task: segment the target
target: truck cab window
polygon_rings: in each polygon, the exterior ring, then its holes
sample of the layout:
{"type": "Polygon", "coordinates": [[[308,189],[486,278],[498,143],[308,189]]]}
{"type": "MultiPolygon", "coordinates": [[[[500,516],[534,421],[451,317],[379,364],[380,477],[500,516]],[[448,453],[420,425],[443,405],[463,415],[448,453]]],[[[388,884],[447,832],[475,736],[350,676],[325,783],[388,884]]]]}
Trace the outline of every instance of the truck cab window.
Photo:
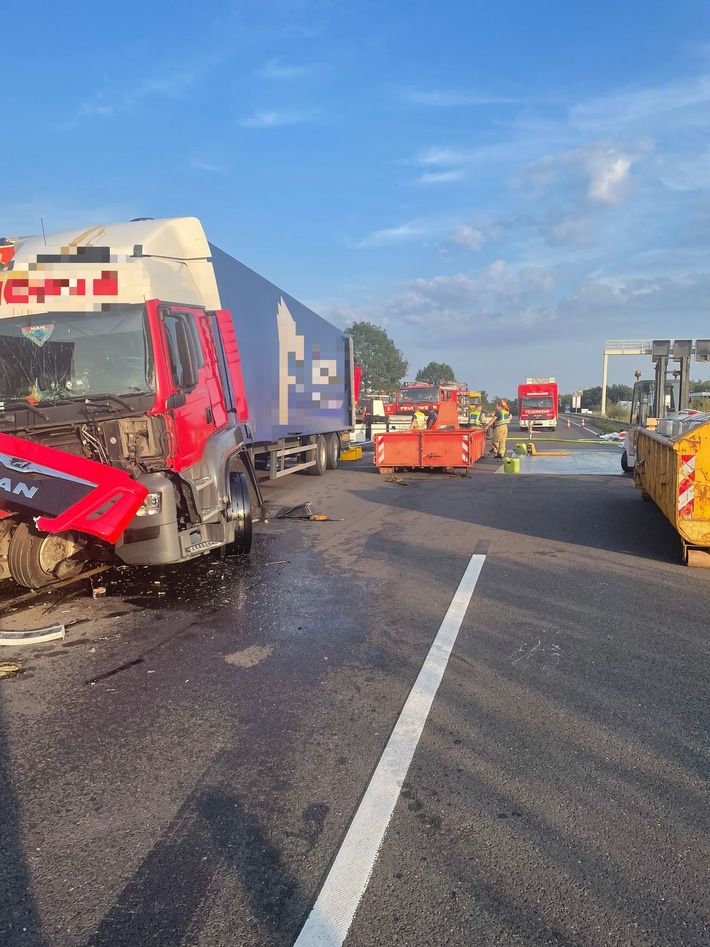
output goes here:
{"type": "Polygon", "coordinates": [[[199,362],[195,344],[195,336],[191,321],[186,314],[179,314],[167,313],[164,318],[170,365],[173,384],[178,388],[192,388],[196,382],[196,374],[199,362]]]}

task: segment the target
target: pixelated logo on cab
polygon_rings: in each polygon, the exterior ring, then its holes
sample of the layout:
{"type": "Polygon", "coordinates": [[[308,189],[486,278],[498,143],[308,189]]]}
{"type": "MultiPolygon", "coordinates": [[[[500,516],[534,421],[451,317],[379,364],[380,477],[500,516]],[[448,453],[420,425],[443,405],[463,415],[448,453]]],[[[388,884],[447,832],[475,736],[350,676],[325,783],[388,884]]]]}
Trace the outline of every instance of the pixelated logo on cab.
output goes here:
{"type": "Polygon", "coordinates": [[[0,273],[0,302],[10,305],[36,303],[45,303],[48,299],[60,297],[118,296],[118,272],[114,270],[103,270],[99,277],[89,278],[48,277],[42,278],[18,275],[13,271],[4,277],[0,273]]]}

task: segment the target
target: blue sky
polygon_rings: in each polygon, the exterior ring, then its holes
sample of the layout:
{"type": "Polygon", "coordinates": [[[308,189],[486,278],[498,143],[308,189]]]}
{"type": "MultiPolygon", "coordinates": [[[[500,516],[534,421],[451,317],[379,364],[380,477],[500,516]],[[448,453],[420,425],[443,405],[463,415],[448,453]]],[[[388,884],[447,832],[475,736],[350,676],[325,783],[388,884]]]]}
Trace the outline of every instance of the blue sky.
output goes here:
{"type": "MultiPolygon", "coordinates": [[[[448,362],[469,385],[509,395],[526,376],[556,375],[564,391],[600,384],[604,339],[710,338],[710,4],[703,0],[605,2],[467,2],[295,0],[97,4],[41,4],[41,16],[11,3],[3,12],[4,121],[0,234],[37,233],[41,216],[48,231],[147,216],[198,216],[211,240],[339,325],[366,319],[384,327],[409,361],[411,377],[430,360],[448,362]]],[[[609,381],[632,382],[635,367],[650,373],[650,362],[626,357],[611,359],[609,381]]]]}

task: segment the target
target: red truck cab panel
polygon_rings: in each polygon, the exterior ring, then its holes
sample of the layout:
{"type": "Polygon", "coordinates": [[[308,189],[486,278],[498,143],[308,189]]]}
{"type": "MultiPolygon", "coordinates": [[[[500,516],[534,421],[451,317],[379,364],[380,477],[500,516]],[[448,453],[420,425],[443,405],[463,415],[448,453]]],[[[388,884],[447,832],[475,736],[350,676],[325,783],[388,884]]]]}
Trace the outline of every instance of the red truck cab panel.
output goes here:
{"type": "Polygon", "coordinates": [[[152,412],[164,415],[171,441],[167,462],[172,469],[178,472],[200,461],[204,453],[205,445],[211,434],[226,424],[228,418],[217,366],[215,349],[209,331],[206,313],[200,308],[162,303],[156,299],[146,303],[149,324],[155,352],[156,386],[155,406],[152,412]]]}

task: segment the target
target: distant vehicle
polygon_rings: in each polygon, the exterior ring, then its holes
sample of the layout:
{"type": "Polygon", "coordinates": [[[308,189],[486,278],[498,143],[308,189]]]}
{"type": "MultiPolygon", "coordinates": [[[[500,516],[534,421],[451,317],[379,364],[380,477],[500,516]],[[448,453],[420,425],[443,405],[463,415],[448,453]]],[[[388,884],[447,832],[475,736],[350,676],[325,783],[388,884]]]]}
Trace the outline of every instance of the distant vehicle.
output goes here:
{"type": "Polygon", "coordinates": [[[558,419],[558,386],[554,377],[549,378],[528,378],[525,384],[521,384],[518,389],[519,426],[521,431],[533,429],[545,429],[555,431],[558,419]]]}

